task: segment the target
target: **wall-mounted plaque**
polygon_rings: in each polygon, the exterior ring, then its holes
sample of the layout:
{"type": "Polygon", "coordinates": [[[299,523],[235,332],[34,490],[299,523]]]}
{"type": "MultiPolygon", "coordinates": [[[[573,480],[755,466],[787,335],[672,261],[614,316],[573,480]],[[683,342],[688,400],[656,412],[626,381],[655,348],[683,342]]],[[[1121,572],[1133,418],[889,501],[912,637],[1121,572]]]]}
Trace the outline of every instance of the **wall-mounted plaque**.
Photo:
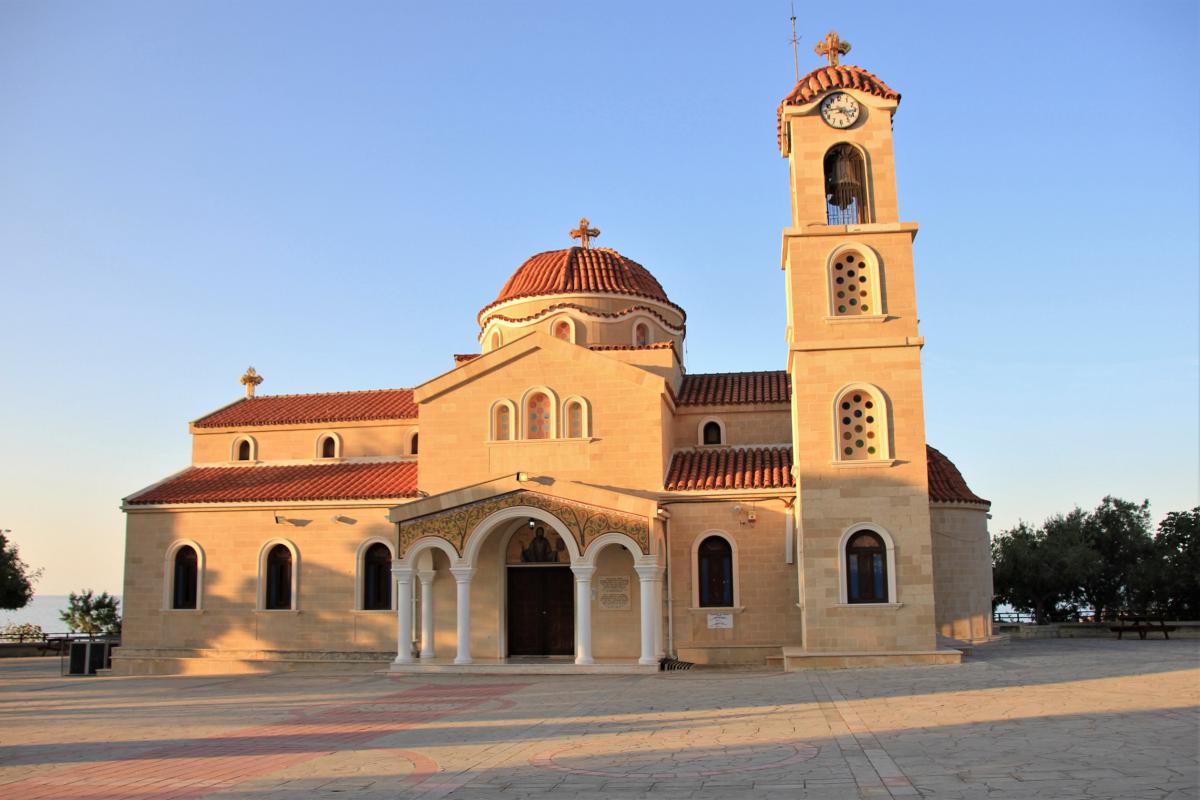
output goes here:
{"type": "Polygon", "coordinates": [[[631,609],[631,585],[629,576],[603,576],[596,579],[598,604],[599,610],[610,610],[614,611],[631,609]]]}
{"type": "Polygon", "coordinates": [[[710,629],[733,629],[733,615],[728,613],[707,614],[708,621],[707,626],[710,629]]]}

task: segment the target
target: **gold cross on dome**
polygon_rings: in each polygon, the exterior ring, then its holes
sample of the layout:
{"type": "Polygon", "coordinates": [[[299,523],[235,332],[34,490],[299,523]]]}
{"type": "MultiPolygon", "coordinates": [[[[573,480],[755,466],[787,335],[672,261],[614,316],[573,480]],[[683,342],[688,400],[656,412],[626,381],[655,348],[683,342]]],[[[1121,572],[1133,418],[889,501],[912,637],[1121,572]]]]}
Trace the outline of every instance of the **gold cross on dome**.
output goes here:
{"type": "Polygon", "coordinates": [[[581,240],[581,246],[585,249],[589,248],[589,239],[600,236],[600,229],[589,227],[589,222],[586,217],[580,219],[579,228],[569,231],[571,238],[581,240]]]}
{"type": "Polygon", "coordinates": [[[263,377],[257,374],[256,370],[252,366],[247,369],[245,374],[240,378],[240,383],[246,387],[246,397],[253,398],[255,394],[255,388],[264,381],[263,377]]]}
{"type": "Polygon", "coordinates": [[[836,31],[830,31],[823,40],[818,43],[815,48],[815,52],[821,56],[827,57],[831,66],[839,66],[839,56],[847,54],[852,47],[850,42],[841,40],[836,31]]]}

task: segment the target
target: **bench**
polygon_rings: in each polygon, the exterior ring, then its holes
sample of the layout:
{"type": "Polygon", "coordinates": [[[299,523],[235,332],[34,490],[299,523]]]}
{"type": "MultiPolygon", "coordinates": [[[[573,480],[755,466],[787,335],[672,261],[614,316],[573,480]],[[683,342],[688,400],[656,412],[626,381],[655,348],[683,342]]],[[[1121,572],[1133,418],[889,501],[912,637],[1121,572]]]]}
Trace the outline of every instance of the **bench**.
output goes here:
{"type": "Polygon", "coordinates": [[[1169,633],[1177,630],[1177,626],[1168,626],[1161,617],[1156,620],[1141,614],[1118,615],[1116,625],[1110,626],[1109,631],[1117,633],[1119,641],[1125,632],[1136,632],[1141,640],[1145,640],[1148,633],[1155,632],[1162,632],[1165,639],[1169,640],[1169,633]]]}

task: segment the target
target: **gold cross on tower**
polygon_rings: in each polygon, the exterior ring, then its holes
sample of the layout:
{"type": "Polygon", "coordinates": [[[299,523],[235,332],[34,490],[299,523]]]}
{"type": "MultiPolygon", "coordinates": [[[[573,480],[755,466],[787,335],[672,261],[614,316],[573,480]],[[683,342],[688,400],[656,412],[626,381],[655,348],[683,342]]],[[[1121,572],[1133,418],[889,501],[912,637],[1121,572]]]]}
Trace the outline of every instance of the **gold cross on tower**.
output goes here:
{"type": "Polygon", "coordinates": [[[818,55],[827,57],[831,66],[839,66],[839,56],[847,54],[851,49],[851,43],[840,39],[836,31],[830,31],[823,40],[816,45],[815,51],[818,55]]]}
{"type": "Polygon", "coordinates": [[[263,382],[264,378],[257,374],[256,370],[251,366],[240,379],[240,383],[246,387],[246,398],[253,398],[255,395],[255,388],[263,382]]]}
{"type": "Polygon", "coordinates": [[[579,228],[569,231],[571,238],[581,240],[581,246],[585,249],[589,249],[589,239],[600,236],[600,230],[597,228],[590,228],[588,219],[584,217],[580,219],[579,228]]]}

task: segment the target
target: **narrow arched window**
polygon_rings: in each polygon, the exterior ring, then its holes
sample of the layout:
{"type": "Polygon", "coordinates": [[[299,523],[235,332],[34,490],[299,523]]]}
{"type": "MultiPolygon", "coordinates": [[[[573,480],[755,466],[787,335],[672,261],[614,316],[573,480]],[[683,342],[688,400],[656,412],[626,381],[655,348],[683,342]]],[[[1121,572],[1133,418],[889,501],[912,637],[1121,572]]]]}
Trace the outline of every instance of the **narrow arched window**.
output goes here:
{"type": "Polygon", "coordinates": [[[582,403],[578,401],[570,401],[567,405],[566,414],[567,436],[571,438],[582,438],[584,435],[584,416],[582,403]]]}
{"type": "Polygon", "coordinates": [[[496,331],[492,333],[491,344],[491,349],[498,349],[501,345],[501,337],[500,332],[496,331]]]}
{"type": "Polygon", "coordinates": [[[546,439],[551,438],[552,416],[552,411],[549,397],[544,392],[535,392],[526,400],[526,439],[546,439]]]}
{"type": "Polygon", "coordinates": [[[553,331],[556,338],[566,341],[570,341],[572,337],[572,327],[570,322],[566,320],[560,320],[555,323],[553,331]]]}
{"type": "Polygon", "coordinates": [[[841,393],[836,404],[836,421],[837,455],[839,460],[846,461],[872,460],[890,458],[886,422],[886,410],[878,395],[864,388],[853,388],[841,393]]]}
{"type": "Polygon", "coordinates": [[[187,544],[178,548],[175,554],[173,566],[172,609],[194,609],[198,607],[198,557],[195,549],[187,544]]]}
{"type": "Polygon", "coordinates": [[[644,323],[638,323],[635,327],[635,333],[634,340],[635,346],[642,347],[647,346],[650,342],[650,333],[649,326],[644,323]]]}
{"type": "Polygon", "coordinates": [[[494,408],[493,433],[493,439],[497,441],[507,441],[511,439],[512,412],[507,404],[499,404],[494,408]]]}
{"type": "Polygon", "coordinates": [[[331,436],[327,436],[323,438],[321,445],[321,458],[334,458],[336,455],[336,440],[331,436]]]}
{"type": "Polygon", "coordinates": [[[719,445],[723,444],[723,432],[720,423],[714,421],[710,421],[704,424],[702,438],[703,444],[708,445],[719,445]]]}
{"type": "Polygon", "coordinates": [[[846,573],[847,603],[888,603],[888,589],[886,549],[881,538],[873,532],[863,531],[852,536],[846,544],[846,573]]]}
{"type": "Polygon", "coordinates": [[[880,314],[877,273],[859,251],[847,250],[837,254],[830,266],[830,287],[833,316],[844,317],[880,314]]]}
{"type": "Polygon", "coordinates": [[[704,607],[733,607],[733,561],[731,544],[722,536],[710,536],[702,541],[697,552],[697,569],[699,606],[704,607]]]}
{"type": "Polygon", "coordinates": [[[237,461],[247,461],[251,460],[252,449],[250,441],[243,438],[238,445],[237,450],[237,461]]]}
{"type": "Polygon", "coordinates": [[[276,544],[269,552],[266,560],[265,571],[266,584],[264,594],[264,607],[271,610],[286,609],[292,608],[292,575],[293,567],[291,550],[283,544],[276,544]]]}
{"type": "Polygon", "coordinates": [[[827,225],[861,224],[868,222],[866,191],[866,172],[862,154],[852,145],[842,143],[834,146],[826,154],[824,160],[824,173],[827,210],[827,225]]]}
{"type": "Polygon", "coordinates": [[[362,574],[362,587],[363,609],[368,610],[385,610],[391,608],[391,553],[387,546],[377,542],[369,547],[363,557],[362,574]]]}
{"type": "Polygon", "coordinates": [[[414,433],[411,438],[410,455],[419,455],[419,433],[414,433]]]}

